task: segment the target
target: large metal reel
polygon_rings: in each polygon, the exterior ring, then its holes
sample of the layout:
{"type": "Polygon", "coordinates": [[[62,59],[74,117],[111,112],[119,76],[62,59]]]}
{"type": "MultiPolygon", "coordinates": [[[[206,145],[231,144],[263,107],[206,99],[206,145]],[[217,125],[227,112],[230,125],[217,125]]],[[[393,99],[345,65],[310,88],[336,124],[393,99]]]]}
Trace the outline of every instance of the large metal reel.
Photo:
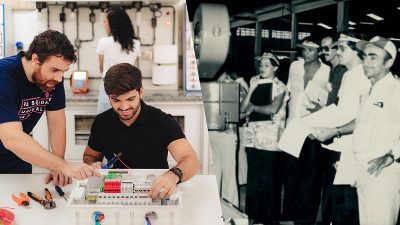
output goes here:
{"type": "Polygon", "coordinates": [[[231,35],[230,28],[230,21],[227,7],[225,5],[202,3],[197,8],[194,15],[192,23],[192,33],[194,40],[194,48],[197,61],[199,77],[202,78],[213,78],[224,63],[226,59],[229,48],[230,36],[231,35]]]}

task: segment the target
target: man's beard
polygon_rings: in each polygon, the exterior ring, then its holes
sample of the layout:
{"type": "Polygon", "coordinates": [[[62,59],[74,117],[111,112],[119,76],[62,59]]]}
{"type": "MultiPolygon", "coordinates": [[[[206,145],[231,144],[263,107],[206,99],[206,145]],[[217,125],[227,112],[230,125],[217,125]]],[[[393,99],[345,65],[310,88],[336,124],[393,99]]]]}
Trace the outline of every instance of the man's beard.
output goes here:
{"type": "Polygon", "coordinates": [[[43,74],[41,73],[41,69],[39,66],[39,69],[35,69],[35,70],[32,76],[32,79],[37,86],[43,91],[49,92],[50,91],[54,88],[54,86],[58,84],[59,82],[55,80],[47,80],[47,81],[43,79],[43,74]],[[55,85],[52,87],[47,86],[48,82],[49,83],[53,83],[55,85]]]}
{"type": "MultiPolygon", "coordinates": [[[[128,118],[124,118],[120,115],[119,110],[121,109],[118,109],[116,113],[117,113],[120,119],[125,120],[129,120],[133,118],[135,116],[141,105],[141,99],[140,97],[138,105],[134,108],[136,109],[131,108],[129,109],[133,109],[133,111],[132,116],[131,116],[128,118]]],[[[115,108],[114,111],[116,111],[115,108]]]]}

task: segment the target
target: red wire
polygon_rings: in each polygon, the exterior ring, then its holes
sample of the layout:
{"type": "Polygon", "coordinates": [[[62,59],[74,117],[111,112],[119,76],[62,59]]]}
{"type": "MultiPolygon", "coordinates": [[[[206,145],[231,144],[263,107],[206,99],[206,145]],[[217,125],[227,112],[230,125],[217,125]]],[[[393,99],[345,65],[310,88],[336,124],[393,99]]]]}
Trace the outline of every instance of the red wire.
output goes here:
{"type": "Polygon", "coordinates": [[[0,208],[0,219],[1,219],[3,224],[6,225],[12,225],[14,222],[15,217],[13,213],[5,209],[0,208]]]}
{"type": "Polygon", "coordinates": [[[120,161],[120,158],[117,159],[125,166],[129,169],[131,169],[131,168],[127,166],[124,162],[123,163],[121,159],[120,161]]]}

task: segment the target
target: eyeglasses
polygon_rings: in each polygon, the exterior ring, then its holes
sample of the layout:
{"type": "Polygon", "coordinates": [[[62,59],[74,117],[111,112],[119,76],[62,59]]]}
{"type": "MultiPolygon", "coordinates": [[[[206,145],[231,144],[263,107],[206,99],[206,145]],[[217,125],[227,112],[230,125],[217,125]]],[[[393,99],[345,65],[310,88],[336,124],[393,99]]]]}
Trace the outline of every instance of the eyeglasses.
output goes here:
{"type": "Polygon", "coordinates": [[[329,46],[321,46],[321,48],[322,50],[327,52],[331,49],[336,50],[338,49],[338,46],[336,45],[330,48],[329,46]]]}

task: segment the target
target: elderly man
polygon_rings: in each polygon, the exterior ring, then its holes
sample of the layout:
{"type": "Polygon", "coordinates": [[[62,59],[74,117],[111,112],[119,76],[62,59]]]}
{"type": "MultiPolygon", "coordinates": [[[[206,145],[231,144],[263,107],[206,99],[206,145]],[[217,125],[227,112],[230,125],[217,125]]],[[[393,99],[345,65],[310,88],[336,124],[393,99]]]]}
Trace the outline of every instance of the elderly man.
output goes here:
{"type": "Polygon", "coordinates": [[[371,80],[372,88],[368,92],[364,99],[356,120],[356,125],[353,136],[353,152],[357,163],[358,171],[356,182],[359,202],[360,218],[361,224],[383,224],[390,225],[396,223],[400,205],[400,181],[399,177],[400,169],[400,164],[394,161],[400,157],[400,102],[397,97],[400,96],[400,82],[394,78],[390,70],[396,57],[396,46],[390,41],[381,37],[375,37],[369,42],[363,42],[357,43],[357,47],[364,51],[363,67],[366,75],[371,80]]]}

